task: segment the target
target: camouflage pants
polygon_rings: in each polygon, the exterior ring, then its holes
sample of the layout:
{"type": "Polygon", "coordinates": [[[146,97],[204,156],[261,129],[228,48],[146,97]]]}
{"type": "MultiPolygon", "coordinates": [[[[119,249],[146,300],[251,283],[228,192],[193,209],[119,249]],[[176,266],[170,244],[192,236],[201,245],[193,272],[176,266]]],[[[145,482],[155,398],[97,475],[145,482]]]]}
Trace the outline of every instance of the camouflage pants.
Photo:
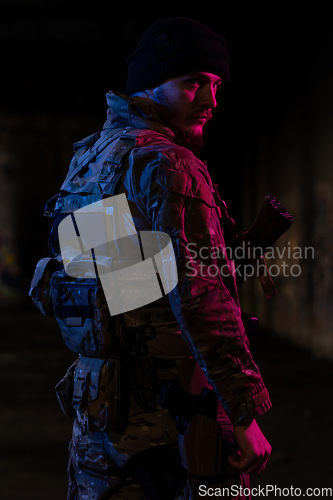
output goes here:
{"type": "MultiPolygon", "coordinates": [[[[73,435],[69,449],[69,463],[68,467],[69,483],[67,500],[125,500],[143,500],[147,498],[134,478],[128,467],[129,460],[138,453],[148,450],[155,450],[166,444],[173,449],[177,449],[177,441],[178,435],[174,421],[169,412],[158,407],[157,412],[144,414],[132,400],[130,415],[127,427],[121,434],[114,433],[104,433],[86,425],[87,421],[82,413],[74,422],[73,435]]],[[[225,488],[237,485],[249,488],[248,475],[231,479],[222,483],[217,481],[213,483],[184,472],[184,481],[180,491],[175,495],[175,500],[195,500],[205,498],[199,494],[199,485],[206,485],[206,488],[225,488]]],[[[224,494],[223,497],[237,500],[249,500],[249,496],[239,495],[233,496],[224,494]]],[[[213,497],[210,490],[209,498],[213,497]]],[[[221,493],[216,496],[221,498],[221,493]]],[[[232,494],[236,490],[231,490],[232,494]]]]}

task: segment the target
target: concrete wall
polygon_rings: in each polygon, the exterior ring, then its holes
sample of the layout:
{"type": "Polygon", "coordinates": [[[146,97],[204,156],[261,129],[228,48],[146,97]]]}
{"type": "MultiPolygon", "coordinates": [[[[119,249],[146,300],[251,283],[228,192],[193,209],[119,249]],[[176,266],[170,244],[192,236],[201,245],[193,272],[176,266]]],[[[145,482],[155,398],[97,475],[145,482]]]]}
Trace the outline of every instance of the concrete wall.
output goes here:
{"type": "Polygon", "coordinates": [[[245,177],[244,190],[243,218],[244,228],[249,227],[265,196],[272,193],[281,202],[295,218],[295,222],[274,247],[274,258],[267,259],[267,264],[275,274],[279,267],[279,275],[274,279],[278,292],[278,296],[266,299],[258,281],[253,278],[245,285],[241,295],[245,308],[251,308],[251,312],[259,314],[263,331],[273,331],[310,350],[318,357],[333,359],[333,326],[332,315],[333,293],[333,108],[333,76],[331,75],[318,85],[308,98],[290,110],[274,135],[270,135],[269,130],[259,141],[255,165],[250,165],[245,177]],[[256,169],[254,177],[251,166],[256,169]]]}
{"type": "Polygon", "coordinates": [[[26,296],[37,259],[47,256],[47,244],[48,234],[52,225],[52,220],[43,217],[45,204],[50,197],[58,193],[67,171],[72,152],[72,146],[74,142],[98,130],[104,124],[92,118],[79,119],[69,116],[24,115],[2,114],[0,118],[0,296],[2,307],[26,302],[26,296]]]}

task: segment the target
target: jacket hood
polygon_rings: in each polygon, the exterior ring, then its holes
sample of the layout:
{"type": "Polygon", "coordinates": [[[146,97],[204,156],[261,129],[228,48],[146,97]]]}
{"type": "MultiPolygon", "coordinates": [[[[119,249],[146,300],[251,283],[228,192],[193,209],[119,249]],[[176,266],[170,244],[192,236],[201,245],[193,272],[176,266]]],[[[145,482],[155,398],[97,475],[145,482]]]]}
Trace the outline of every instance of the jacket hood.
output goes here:
{"type": "Polygon", "coordinates": [[[104,125],[104,129],[113,128],[111,129],[121,126],[129,126],[141,129],[147,129],[156,131],[172,139],[174,138],[174,133],[163,121],[156,109],[151,99],[137,96],[130,96],[111,91],[106,94],[106,98],[109,109],[107,113],[107,119],[104,125]]]}

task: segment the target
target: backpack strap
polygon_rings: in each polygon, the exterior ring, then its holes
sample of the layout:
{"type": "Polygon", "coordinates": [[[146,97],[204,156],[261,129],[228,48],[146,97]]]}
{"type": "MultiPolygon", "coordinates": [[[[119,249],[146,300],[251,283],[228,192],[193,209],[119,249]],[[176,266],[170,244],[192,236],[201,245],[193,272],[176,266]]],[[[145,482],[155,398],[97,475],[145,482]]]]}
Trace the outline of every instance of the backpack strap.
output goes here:
{"type": "MultiPolygon", "coordinates": [[[[128,156],[135,145],[135,135],[131,135],[123,134],[121,129],[121,131],[111,135],[100,137],[94,145],[90,148],[81,156],[77,165],[70,173],[67,177],[61,188],[61,194],[56,195],[49,199],[45,207],[44,216],[51,217],[55,220],[49,236],[48,247],[49,256],[53,258],[60,254],[60,249],[58,237],[58,227],[63,219],[80,208],[95,202],[105,197],[115,195],[119,189],[120,182],[125,166],[125,157],[128,156]],[[97,182],[94,174],[91,180],[81,188],[72,182],[79,174],[81,170],[85,167],[113,142],[114,143],[103,162],[99,174],[97,182]],[[55,202],[53,210],[49,207],[55,202]]],[[[86,147],[87,143],[83,142],[75,144],[81,148],[86,147]]],[[[96,135],[88,138],[93,139],[96,135]]]]}

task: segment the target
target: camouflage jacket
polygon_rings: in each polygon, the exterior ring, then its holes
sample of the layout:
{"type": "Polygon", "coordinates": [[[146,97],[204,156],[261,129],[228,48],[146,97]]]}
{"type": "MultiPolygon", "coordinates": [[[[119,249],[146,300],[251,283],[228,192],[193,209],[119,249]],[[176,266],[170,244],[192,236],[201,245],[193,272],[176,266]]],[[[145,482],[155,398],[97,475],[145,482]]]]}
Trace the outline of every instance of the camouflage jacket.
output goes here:
{"type": "Polygon", "coordinates": [[[225,245],[220,220],[221,212],[215,201],[213,185],[206,166],[188,149],[175,144],[173,132],[163,122],[149,100],[139,97],[129,97],[109,91],[107,98],[109,107],[107,120],[101,132],[77,144],[68,176],[61,189],[64,196],[73,201],[77,195],[85,196],[85,204],[95,201],[93,193],[107,192],[108,178],[105,169],[105,158],[112,154],[115,142],[111,142],[86,168],[84,175],[73,177],[78,157],[99,138],[122,134],[133,142],[125,161],[119,193],[125,193],[137,231],[159,231],[167,233],[171,237],[177,262],[178,284],[168,295],[147,306],[125,314],[126,322],[130,327],[149,322],[157,328],[157,337],[148,343],[149,354],[162,359],[177,359],[193,356],[199,364],[233,424],[245,424],[271,407],[268,392],[264,385],[259,371],[251,356],[249,344],[241,318],[241,314],[232,263],[225,254],[225,245]]]}

